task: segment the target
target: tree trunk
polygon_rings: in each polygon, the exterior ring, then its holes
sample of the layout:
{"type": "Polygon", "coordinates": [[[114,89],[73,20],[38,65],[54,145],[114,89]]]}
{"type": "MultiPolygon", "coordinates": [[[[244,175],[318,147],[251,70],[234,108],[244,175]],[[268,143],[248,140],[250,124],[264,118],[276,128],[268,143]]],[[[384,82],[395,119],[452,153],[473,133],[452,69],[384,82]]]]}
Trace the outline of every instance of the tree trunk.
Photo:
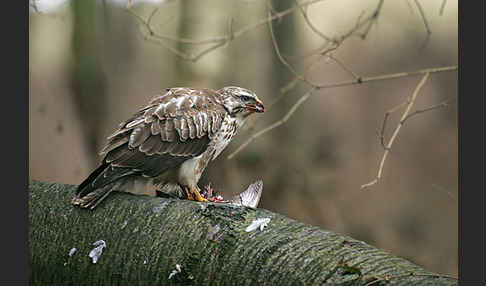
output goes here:
{"type": "Polygon", "coordinates": [[[71,85],[74,104],[79,118],[81,119],[83,135],[91,168],[95,167],[98,160],[99,142],[101,136],[102,126],[100,123],[105,115],[106,109],[106,76],[103,70],[104,52],[102,39],[104,39],[104,30],[100,23],[103,20],[98,1],[88,0],[72,0],[71,7],[73,20],[72,43],[71,85]]]}
{"type": "Polygon", "coordinates": [[[393,256],[386,252],[351,238],[320,229],[263,209],[254,209],[219,203],[203,203],[174,199],[157,198],[118,193],[111,195],[93,211],[76,208],[70,204],[75,186],[32,181],[29,185],[29,205],[30,285],[248,285],[321,285],[327,282],[332,285],[457,285],[456,279],[432,273],[404,259],[393,256]],[[106,244],[96,263],[87,255],[96,247],[93,243],[102,239],[106,244]],[[260,218],[271,218],[265,228],[246,231],[251,222],[260,218]]]}

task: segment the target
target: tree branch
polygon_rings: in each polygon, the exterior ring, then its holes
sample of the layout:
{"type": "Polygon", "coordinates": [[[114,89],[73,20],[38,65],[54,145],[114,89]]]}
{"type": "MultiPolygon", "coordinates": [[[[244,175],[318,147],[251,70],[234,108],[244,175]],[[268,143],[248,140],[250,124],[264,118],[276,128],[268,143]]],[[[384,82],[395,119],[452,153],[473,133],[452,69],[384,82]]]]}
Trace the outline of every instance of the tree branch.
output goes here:
{"type": "Polygon", "coordinates": [[[288,121],[289,118],[291,117],[301,104],[303,104],[312,94],[312,92],[316,89],[312,88],[308,92],[301,96],[299,100],[295,103],[285,115],[283,118],[277,121],[271,125],[258,132],[254,134],[242,144],[232,153],[228,155],[227,159],[231,159],[249,144],[255,139],[272,130],[278,127],[288,121]]]}
{"type": "Polygon", "coordinates": [[[400,121],[395,130],[387,145],[386,145],[384,153],[382,158],[380,164],[376,178],[372,181],[368,183],[362,185],[361,188],[363,190],[372,186],[376,184],[381,178],[384,164],[393,144],[410,111],[421,89],[425,83],[428,78],[429,74],[430,73],[426,73],[415,89],[410,99],[407,103],[407,107],[402,116],[400,121]]]}
{"type": "Polygon", "coordinates": [[[205,55],[223,46],[234,39],[239,37],[265,24],[290,14],[302,8],[325,0],[311,0],[302,2],[299,5],[274,14],[273,15],[246,26],[236,31],[231,30],[230,34],[199,40],[172,36],[161,34],[156,32],[147,20],[134,12],[131,8],[127,8],[126,11],[137,19],[148,32],[148,36],[144,35],[145,39],[155,43],[159,44],[182,59],[195,62],[205,55]],[[169,46],[165,41],[191,45],[202,45],[213,44],[209,47],[204,49],[198,53],[194,54],[188,54],[175,48],[169,46]]]}
{"type": "Polygon", "coordinates": [[[347,236],[337,234],[314,227],[266,210],[234,206],[222,203],[201,203],[184,200],[157,198],[116,193],[109,197],[93,211],[76,208],[70,202],[76,186],[31,181],[29,185],[29,252],[30,258],[29,277],[31,285],[320,285],[365,285],[371,283],[378,284],[380,279],[388,285],[424,284],[431,285],[458,285],[458,279],[430,272],[410,262],[347,236]],[[251,230],[247,227],[258,219],[265,219],[259,222],[264,224],[251,230]]]}
{"type": "MultiPolygon", "coordinates": [[[[387,74],[376,76],[359,78],[352,80],[335,83],[320,85],[313,87],[309,92],[305,94],[290,108],[288,113],[280,120],[250,136],[249,138],[232,153],[226,159],[231,159],[240,152],[255,139],[261,136],[271,130],[285,123],[289,118],[302,103],[307,100],[310,95],[309,93],[319,89],[340,87],[376,81],[387,80],[417,75],[422,74],[427,74],[451,71],[457,70],[457,66],[453,66],[447,67],[425,69],[411,72],[404,72],[392,74],[387,74]]],[[[277,99],[277,100],[281,99],[281,96],[277,99]]]]}

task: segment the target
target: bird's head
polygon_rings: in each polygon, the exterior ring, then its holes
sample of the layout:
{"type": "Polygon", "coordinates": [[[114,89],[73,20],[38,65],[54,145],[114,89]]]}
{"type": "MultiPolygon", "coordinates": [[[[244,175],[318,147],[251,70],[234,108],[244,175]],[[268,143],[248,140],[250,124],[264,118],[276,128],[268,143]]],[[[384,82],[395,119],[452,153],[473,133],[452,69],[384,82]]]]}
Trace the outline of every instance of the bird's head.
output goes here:
{"type": "Polygon", "coordinates": [[[261,113],[265,111],[264,106],[261,100],[257,97],[255,93],[247,89],[239,87],[232,86],[228,86],[223,88],[218,91],[223,97],[223,103],[225,107],[232,116],[241,115],[244,117],[256,112],[261,113]]]}

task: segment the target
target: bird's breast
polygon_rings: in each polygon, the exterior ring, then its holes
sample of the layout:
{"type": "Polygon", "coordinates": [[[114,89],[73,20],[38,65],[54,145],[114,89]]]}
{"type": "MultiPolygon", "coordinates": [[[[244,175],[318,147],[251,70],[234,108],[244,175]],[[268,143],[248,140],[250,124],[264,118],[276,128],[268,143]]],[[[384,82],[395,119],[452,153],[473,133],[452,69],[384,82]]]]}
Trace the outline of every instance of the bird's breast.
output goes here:
{"type": "Polygon", "coordinates": [[[212,160],[216,159],[219,155],[227,146],[231,142],[233,138],[237,133],[237,131],[240,125],[237,119],[238,118],[226,117],[222,124],[222,125],[214,139],[211,142],[214,147],[214,153],[212,157],[212,160]]]}
{"type": "Polygon", "coordinates": [[[203,160],[204,153],[200,155],[187,160],[183,162],[180,166],[178,170],[178,182],[184,185],[189,186],[194,186],[198,182],[204,168],[200,168],[201,164],[201,160],[203,160]]]}

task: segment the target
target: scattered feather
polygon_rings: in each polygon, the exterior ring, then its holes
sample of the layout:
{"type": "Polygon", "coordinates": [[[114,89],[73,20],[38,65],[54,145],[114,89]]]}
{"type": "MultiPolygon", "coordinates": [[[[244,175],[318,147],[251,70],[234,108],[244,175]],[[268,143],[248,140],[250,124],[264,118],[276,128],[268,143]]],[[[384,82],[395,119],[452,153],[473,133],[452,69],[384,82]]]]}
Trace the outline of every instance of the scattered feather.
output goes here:
{"type": "Polygon", "coordinates": [[[253,208],[257,207],[260,200],[263,189],[263,180],[259,180],[249,186],[246,190],[239,194],[233,197],[230,201],[230,203],[237,205],[245,206],[253,208]]]}
{"type": "Polygon", "coordinates": [[[78,250],[76,248],[72,248],[69,252],[69,253],[70,258],[73,254],[74,256],[74,253],[78,250]]]}
{"type": "Polygon", "coordinates": [[[259,228],[260,228],[260,231],[264,231],[263,230],[271,220],[270,218],[260,218],[262,219],[257,219],[252,222],[245,230],[246,232],[250,232],[259,228]]]}
{"type": "Polygon", "coordinates": [[[92,263],[97,263],[97,261],[102,253],[104,247],[105,249],[106,245],[106,244],[104,240],[99,240],[93,243],[93,245],[96,246],[96,247],[90,251],[89,256],[91,259],[92,257],[92,263]]]}
{"type": "Polygon", "coordinates": [[[128,222],[129,221],[125,220],[122,225],[121,228],[122,229],[123,229],[127,226],[128,222]]]}
{"type": "Polygon", "coordinates": [[[176,276],[176,274],[181,272],[181,265],[177,264],[176,265],[174,270],[172,270],[172,271],[169,275],[168,279],[171,279],[175,274],[176,276]]]}

